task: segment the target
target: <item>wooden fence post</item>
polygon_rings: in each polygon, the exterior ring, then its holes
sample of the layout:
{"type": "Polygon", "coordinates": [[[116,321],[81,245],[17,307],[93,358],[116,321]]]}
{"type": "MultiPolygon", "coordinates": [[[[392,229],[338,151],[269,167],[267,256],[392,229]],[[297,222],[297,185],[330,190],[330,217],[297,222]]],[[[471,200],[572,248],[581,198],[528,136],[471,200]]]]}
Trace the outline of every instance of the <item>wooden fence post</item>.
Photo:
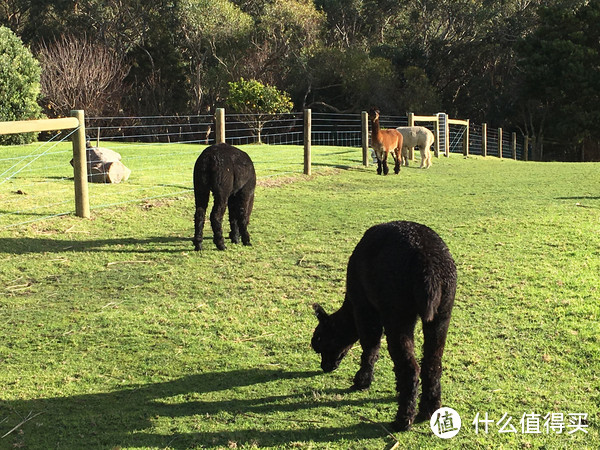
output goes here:
{"type": "Polygon", "coordinates": [[[312,122],[311,109],[305,109],[304,112],[304,175],[311,175],[311,148],[312,126],[312,122]]]}
{"type": "MultiPolygon", "coordinates": [[[[413,127],[414,125],[414,113],[410,112],[408,114],[408,125],[409,127],[413,127]]],[[[414,153],[414,147],[410,147],[409,149],[408,158],[409,160],[414,161],[415,158],[414,153]]]]}
{"type": "MultiPolygon", "coordinates": [[[[439,117],[438,117],[434,125],[434,134],[435,138],[434,147],[434,154],[436,158],[439,158],[440,150],[440,132],[439,117]]],[[[445,124],[445,128],[448,129],[449,127],[447,122],[447,118],[446,116],[445,124]]],[[[445,135],[445,140],[447,139],[447,135],[445,135]]],[[[445,144],[446,146],[447,144],[447,140],[445,144]]]]}
{"type": "Polygon", "coordinates": [[[516,132],[512,132],[512,158],[515,160],[517,160],[517,137],[516,132]]]}
{"type": "Polygon", "coordinates": [[[70,115],[79,121],[79,126],[72,135],[73,155],[74,185],[75,198],[76,216],[83,218],[89,218],[90,214],[89,199],[87,169],[86,144],[85,121],[84,111],[80,110],[73,110],[70,115]]]}
{"type": "Polygon", "coordinates": [[[216,108],[215,119],[216,135],[215,139],[217,144],[226,142],[225,131],[225,108],[216,108]]]}
{"type": "Polygon", "coordinates": [[[368,151],[369,147],[368,124],[368,113],[365,111],[361,111],[361,131],[362,153],[362,163],[366,168],[369,164],[369,158],[368,151]]]}
{"type": "Polygon", "coordinates": [[[502,128],[498,128],[498,155],[501,160],[503,157],[503,142],[502,128]]]}
{"type": "Polygon", "coordinates": [[[463,147],[463,154],[465,157],[469,156],[469,149],[470,129],[469,131],[470,125],[470,121],[468,118],[466,122],[467,122],[465,132],[463,135],[463,143],[462,141],[463,147]]]}
{"type": "Polygon", "coordinates": [[[485,157],[487,156],[487,123],[483,123],[482,126],[482,143],[481,141],[482,149],[482,156],[485,157]]]}

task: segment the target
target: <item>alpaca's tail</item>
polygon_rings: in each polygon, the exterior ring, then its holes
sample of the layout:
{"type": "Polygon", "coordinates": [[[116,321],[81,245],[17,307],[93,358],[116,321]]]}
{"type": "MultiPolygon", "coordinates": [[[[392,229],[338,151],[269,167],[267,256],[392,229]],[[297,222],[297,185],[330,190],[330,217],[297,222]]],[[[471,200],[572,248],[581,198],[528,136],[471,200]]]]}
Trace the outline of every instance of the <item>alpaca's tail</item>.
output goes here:
{"type": "Polygon", "coordinates": [[[433,276],[427,276],[425,282],[426,283],[425,288],[426,297],[424,305],[424,309],[421,313],[422,319],[426,322],[430,322],[436,314],[440,305],[442,298],[442,284],[433,276]]]}
{"type": "Polygon", "coordinates": [[[444,314],[450,311],[454,302],[454,298],[456,287],[456,267],[454,262],[448,252],[447,257],[439,259],[428,260],[424,269],[424,291],[425,299],[421,304],[423,308],[420,315],[425,322],[430,322],[434,317],[440,313],[444,314]]]}
{"type": "Polygon", "coordinates": [[[210,159],[206,158],[197,159],[194,169],[193,180],[196,207],[202,207],[206,208],[208,205],[209,197],[213,180],[213,171],[210,167],[211,163],[210,159]]]}

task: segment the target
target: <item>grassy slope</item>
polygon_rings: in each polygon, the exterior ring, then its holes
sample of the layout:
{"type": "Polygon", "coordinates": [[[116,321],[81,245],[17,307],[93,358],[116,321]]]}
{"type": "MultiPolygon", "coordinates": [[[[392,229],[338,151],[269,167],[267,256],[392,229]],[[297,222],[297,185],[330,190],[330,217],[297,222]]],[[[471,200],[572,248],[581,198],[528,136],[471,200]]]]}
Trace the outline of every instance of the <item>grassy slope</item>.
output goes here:
{"type": "MultiPolygon", "coordinates": [[[[395,441],[382,429],[395,415],[392,364],[385,348],[376,370],[376,380],[369,392],[347,392],[361,355],[356,347],[336,372],[323,376],[308,343],[315,324],[309,305],[316,299],[331,311],[342,303],[347,258],[367,227],[385,221],[402,219],[419,221],[434,228],[448,244],[459,268],[459,291],[446,351],[443,402],[460,412],[464,426],[455,443],[494,448],[599,446],[600,333],[598,300],[600,287],[600,183],[598,164],[526,163],[454,156],[435,160],[431,170],[403,169],[399,176],[377,177],[373,168],[345,170],[258,189],[251,225],[253,248],[231,246],[226,253],[217,252],[209,241],[201,255],[191,251],[192,199],[189,194],[108,210],[97,210],[90,222],[64,217],[0,232],[0,337],[0,436],[31,414],[41,413],[0,441],[0,448],[105,448],[276,447],[329,448],[383,448],[395,441]],[[535,435],[520,433],[519,420],[524,413],[589,413],[588,434],[535,435]],[[500,434],[494,424],[487,435],[474,433],[472,422],[477,412],[497,420],[508,412],[519,433],[500,434]]],[[[432,436],[427,424],[419,424],[412,432],[395,435],[404,449],[448,444],[432,436]]]]}

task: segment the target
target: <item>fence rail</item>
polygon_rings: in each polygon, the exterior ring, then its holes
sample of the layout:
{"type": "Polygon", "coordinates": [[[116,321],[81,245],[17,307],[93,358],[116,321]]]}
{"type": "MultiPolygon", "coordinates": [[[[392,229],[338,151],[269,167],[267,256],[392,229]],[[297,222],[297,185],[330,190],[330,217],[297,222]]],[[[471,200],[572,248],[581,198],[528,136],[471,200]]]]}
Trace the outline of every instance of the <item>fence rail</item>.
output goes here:
{"type": "MultiPolygon", "coordinates": [[[[73,169],[68,161],[73,157],[72,133],[85,130],[93,146],[107,147],[121,154],[123,163],[133,171],[130,180],[119,188],[88,183],[90,208],[95,209],[130,202],[150,201],[157,198],[177,196],[192,191],[191,175],[195,160],[204,146],[217,142],[224,131],[227,142],[236,145],[252,144],[258,142],[258,133],[248,116],[226,114],[222,130],[216,120],[217,115],[203,115],[132,117],[88,117],[82,125],[76,117],[22,122],[0,122],[0,134],[30,131],[47,131],[64,127],[68,130],[46,136],[47,141],[27,146],[0,146],[0,229],[69,213],[82,208],[73,197],[73,169]]],[[[264,179],[291,173],[310,173],[310,165],[325,166],[356,166],[370,162],[367,150],[369,139],[365,114],[334,114],[313,112],[310,118],[310,132],[305,136],[305,115],[301,113],[275,115],[265,118],[259,139],[270,147],[250,146],[244,148],[255,161],[258,177],[264,179]]],[[[447,141],[447,152],[520,159],[526,159],[523,140],[484,125],[456,123],[450,118],[447,135],[440,140],[447,141]]],[[[407,125],[414,120],[438,133],[437,116],[384,116],[380,117],[382,126],[388,128],[407,125]]]]}

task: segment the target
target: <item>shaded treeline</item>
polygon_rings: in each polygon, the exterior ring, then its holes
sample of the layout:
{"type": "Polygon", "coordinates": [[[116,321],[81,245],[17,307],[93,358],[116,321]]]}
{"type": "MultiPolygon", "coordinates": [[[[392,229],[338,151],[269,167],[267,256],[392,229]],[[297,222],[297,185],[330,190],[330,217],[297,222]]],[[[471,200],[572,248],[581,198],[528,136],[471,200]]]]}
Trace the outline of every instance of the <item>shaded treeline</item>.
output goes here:
{"type": "Polygon", "coordinates": [[[452,116],[519,130],[530,138],[534,157],[578,160],[599,158],[600,129],[596,126],[600,112],[600,0],[249,0],[156,0],[0,0],[0,24],[11,27],[42,61],[43,105],[49,115],[62,114],[71,107],[82,107],[92,115],[206,114],[225,103],[228,82],[243,78],[277,86],[291,95],[296,111],[308,107],[318,111],[355,112],[376,105],[387,114],[446,112],[452,116]],[[102,72],[111,75],[107,90],[81,98],[96,82],[80,83],[76,95],[65,96],[69,89],[58,81],[61,71],[88,65],[86,78],[102,72]],[[89,50],[88,57],[70,58],[80,46],[89,50]],[[66,68],[55,68],[57,60],[66,68]]]}

